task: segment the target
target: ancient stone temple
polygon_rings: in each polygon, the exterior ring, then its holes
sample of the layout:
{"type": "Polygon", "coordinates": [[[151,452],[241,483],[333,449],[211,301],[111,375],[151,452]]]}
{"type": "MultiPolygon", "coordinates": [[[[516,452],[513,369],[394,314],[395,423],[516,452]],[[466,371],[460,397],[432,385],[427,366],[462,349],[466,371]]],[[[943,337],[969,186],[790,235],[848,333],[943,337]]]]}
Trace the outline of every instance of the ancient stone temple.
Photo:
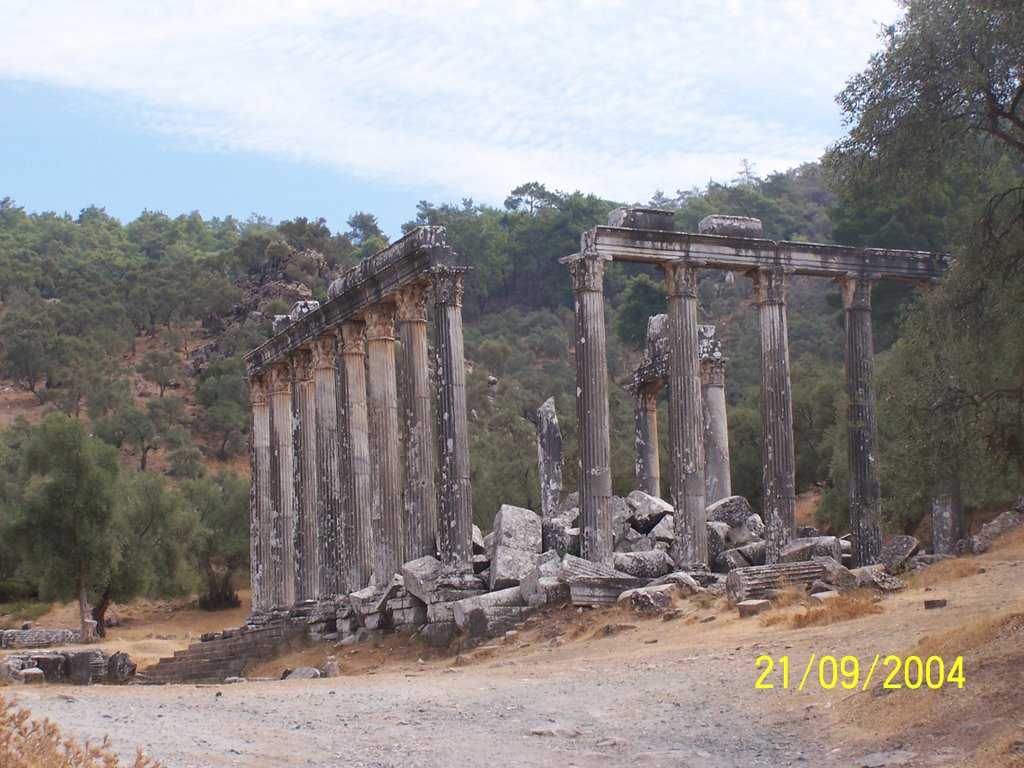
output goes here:
{"type": "Polygon", "coordinates": [[[472,572],[472,524],[461,305],[464,275],[441,227],[419,227],[391,246],[361,262],[331,285],[324,306],[309,302],[275,321],[275,337],[245,357],[251,397],[251,557],[254,614],[389,583],[405,561],[436,553],[452,577],[472,572]],[[427,348],[428,306],[434,322],[434,349],[427,348]],[[401,379],[397,376],[397,341],[401,342],[401,379]],[[436,397],[431,394],[431,369],[436,397]]]}
{"type": "MultiPolygon", "coordinates": [[[[780,551],[795,534],[795,470],[785,289],[792,275],[809,275],[836,280],[843,292],[846,333],[846,374],[850,515],[855,565],[876,562],[881,550],[876,414],[870,302],[872,285],[881,278],[923,283],[935,282],[946,265],[944,256],[925,252],[847,247],[764,239],[760,220],[725,216],[707,217],[697,233],[675,232],[672,212],[641,209],[618,209],[609,214],[607,226],[596,227],[582,234],[580,252],[564,259],[572,277],[575,302],[577,412],[579,432],[581,556],[604,564],[612,559],[609,413],[603,286],[605,263],[614,260],[653,264],[665,273],[668,304],[667,330],[670,472],[667,495],[675,510],[675,545],[672,554],[677,566],[707,566],[706,509],[708,499],[703,381],[714,387],[714,368],[702,378],[700,338],[697,321],[697,272],[707,268],[742,272],[753,279],[761,337],[761,398],[767,563],[776,562],[780,551]]],[[[643,483],[654,489],[656,455],[646,454],[643,483]]],[[[655,406],[650,398],[637,406],[638,421],[655,406]]],[[[646,444],[657,444],[646,425],[646,444]]]]}

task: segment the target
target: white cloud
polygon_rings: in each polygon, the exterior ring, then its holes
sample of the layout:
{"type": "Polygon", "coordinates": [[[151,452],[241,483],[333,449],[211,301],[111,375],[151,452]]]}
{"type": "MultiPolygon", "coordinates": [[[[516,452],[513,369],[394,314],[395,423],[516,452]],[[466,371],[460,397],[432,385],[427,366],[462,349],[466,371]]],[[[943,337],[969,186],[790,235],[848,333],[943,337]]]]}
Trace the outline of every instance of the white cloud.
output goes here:
{"type": "Polygon", "coordinates": [[[765,173],[815,158],[841,131],[833,96],[876,48],[876,24],[891,21],[899,14],[894,0],[695,2],[550,2],[338,3],[327,0],[145,3],[111,0],[107,2],[9,2],[0,36],[0,73],[8,79],[72,87],[114,97],[129,118],[188,147],[264,153],[321,164],[358,176],[498,201],[522,180],[543,180],[552,188],[585,190],[628,201],[646,199],[655,189],[674,190],[732,177],[744,156],[765,173]]]}

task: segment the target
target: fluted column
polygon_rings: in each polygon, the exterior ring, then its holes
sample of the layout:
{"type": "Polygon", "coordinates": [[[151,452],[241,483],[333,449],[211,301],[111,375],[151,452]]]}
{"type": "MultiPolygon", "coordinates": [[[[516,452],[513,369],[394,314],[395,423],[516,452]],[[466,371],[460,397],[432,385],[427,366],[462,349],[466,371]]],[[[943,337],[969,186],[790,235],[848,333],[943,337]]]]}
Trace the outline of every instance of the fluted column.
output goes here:
{"type": "Polygon", "coordinates": [[[375,304],[366,311],[368,371],[368,403],[371,483],[371,515],[374,534],[373,545],[373,582],[380,585],[386,584],[399,571],[403,561],[402,499],[398,420],[394,325],[396,308],[391,304],[375,304]]]}
{"type": "Polygon", "coordinates": [[[292,392],[290,367],[287,363],[276,363],[268,368],[270,404],[272,511],[271,518],[270,559],[271,602],[274,607],[289,607],[295,603],[295,557],[294,542],[295,526],[292,427],[292,392]]]}
{"type": "Polygon", "coordinates": [[[580,549],[582,557],[593,562],[610,562],[613,554],[612,525],[610,499],[612,490],[611,484],[608,386],[603,288],[605,259],[589,255],[576,255],[564,259],[571,273],[574,293],[579,476],[580,516],[580,549]]]}
{"type": "Polygon", "coordinates": [[[293,442],[294,450],[293,467],[296,516],[295,549],[296,601],[312,600],[318,596],[320,575],[317,539],[318,490],[317,484],[316,422],[314,377],[311,352],[305,348],[292,353],[293,383],[293,442]]]}
{"type": "Polygon", "coordinates": [[[651,382],[638,383],[633,391],[635,422],[636,480],[637,488],[653,496],[661,498],[660,479],[660,466],[657,409],[657,398],[658,384],[651,382]]]}
{"type": "Polygon", "coordinates": [[[367,586],[371,579],[373,556],[372,500],[368,418],[367,412],[365,326],[362,321],[351,320],[341,324],[343,373],[340,396],[341,406],[339,414],[343,503],[341,510],[339,539],[346,544],[341,552],[343,577],[347,591],[356,591],[367,586]]]}
{"type": "Polygon", "coordinates": [[[317,496],[316,537],[319,565],[318,595],[327,596],[347,592],[340,567],[339,552],[346,544],[341,537],[340,514],[342,495],[339,468],[339,428],[337,378],[337,329],[330,329],[312,343],[316,419],[315,432],[317,467],[317,496]]]}
{"type": "Polygon", "coordinates": [[[674,508],[675,538],[672,554],[678,566],[707,566],[707,545],[704,464],[703,421],[699,367],[697,312],[698,297],[696,267],[676,262],[665,262],[663,266],[667,281],[668,315],[669,374],[668,381],[669,402],[668,417],[670,456],[670,498],[674,508]]]}
{"type": "Polygon", "coordinates": [[[416,284],[402,289],[396,295],[403,353],[404,373],[403,385],[405,453],[404,457],[405,471],[404,515],[406,539],[405,561],[436,553],[437,511],[435,480],[436,464],[433,430],[428,359],[426,285],[416,284]]]}
{"type": "Polygon", "coordinates": [[[955,472],[946,485],[948,491],[933,498],[931,510],[932,534],[932,549],[935,554],[955,554],[957,542],[965,537],[964,516],[960,481],[955,472]]]}
{"type": "Polygon", "coordinates": [[[267,384],[263,376],[257,376],[249,381],[251,428],[251,456],[250,536],[251,546],[250,565],[253,612],[266,611],[273,607],[273,594],[270,563],[273,504],[271,476],[270,408],[268,400],[267,384]]]}
{"type": "Polygon", "coordinates": [[[725,368],[727,360],[721,355],[720,344],[714,338],[715,326],[701,326],[700,373],[703,405],[706,501],[708,505],[732,495],[731,486],[731,472],[725,390],[725,368]]]}
{"type": "Polygon", "coordinates": [[[791,389],[785,295],[788,276],[782,269],[760,269],[752,273],[759,312],[759,324],[761,348],[761,380],[760,403],[763,433],[764,495],[764,514],[766,529],[766,563],[776,563],[781,549],[795,536],[795,466],[792,418],[791,389]]]}
{"type": "Polygon", "coordinates": [[[437,406],[436,411],[440,487],[438,498],[438,538],[440,558],[446,572],[454,576],[472,573],[472,495],[470,477],[463,329],[461,312],[464,276],[468,268],[433,267],[430,274],[434,304],[437,406]]]}
{"type": "Polygon", "coordinates": [[[880,489],[877,461],[878,447],[876,398],[874,386],[874,361],[871,314],[871,296],[872,280],[866,275],[852,275],[837,279],[843,293],[845,324],[845,369],[847,404],[848,463],[849,473],[849,504],[853,565],[857,567],[878,562],[882,551],[880,489]]]}

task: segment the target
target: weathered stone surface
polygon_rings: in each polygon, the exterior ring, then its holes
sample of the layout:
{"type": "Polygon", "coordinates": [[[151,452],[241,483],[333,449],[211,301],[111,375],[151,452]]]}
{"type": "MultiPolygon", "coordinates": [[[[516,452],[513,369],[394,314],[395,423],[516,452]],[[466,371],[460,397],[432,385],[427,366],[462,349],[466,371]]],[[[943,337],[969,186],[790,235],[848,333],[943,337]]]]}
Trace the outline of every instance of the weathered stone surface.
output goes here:
{"type": "Polygon", "coordinates": [[[25,684],[42,684],[46,682],[44,671],[37,667],[30,667],[22,670],[16,674],[16,680],[25,684]]]}
{"type": "Polygon", "coordinates": [[[72,651],[67,653],[67,676],[68,682],[74,685],[88,685],[95,681],[100,681],[105,677],[107,670],[107,657],[106,652],[100,649],[92,649],[80,651],[72,651]]]}
{"type": "Polygon", "coordinates": [[[621,606],[627,607],[638,613],[650,615],[663,613],[674,607],[674,597],[676,590],[673,585],[660,585],[627,590],[618,596],[617,603],[621,606]]]}
{"type": "Polygon", "coordinates": [[[748,217],[715,214],[704,217],[698,224],[698,233],[703,234],[726,235],[758,238],[763,237],[763,225],[760,219],[748,217]]]}
{"type": "Polygon", "coordinates": [[[472,638],[499,637],[521,624],[525,617],[526,607],[502,606],[497,606],[490,608],[475,608],[467,612],[462,623],[456,622],[459,629],[465,632],[472,638]]]}
{"type": "Polygon", "coordinates": [[[107,678],[108,682],[117,683],[125,683],[136,674],[137,666],[127,653],[118,651],[111,655],[107,664],[107,678]]]}
{"type": "Polygon", "coordinates": [[[520,591],[528,607],[532,609],[569,602],[571,598],[571,591],[568,583],[560,580],[556,577],[535,575],[538,571],[534,570],[520,585],[520,591]]]}
{"type": "Polygon", "coordinates": [[[616,553],[613,559],[614,569],[638,578],[651,579],[657,578],[673,571],[676,566],[667,553],[658,550],[642,551],[643,552],[616,553]]]}
{"type": "Polygon", "coordinates": [[[518,585],[524,576],[535,566],[537,557],[535,553],[525,550],[511,547],[497,546],[490,568],[490,590],[498,590],[518,585]]]}
{"type": "Polygon", "coordinates": [[[319,669],[315,667],[300,667],[290,672],[285,679],[292,680],[297,680],[320,679],[322,675],[319,669]]]}
{"type": "Polygon", "coordinates": [[[840,596],[840,592],[833,590],[827,590],[829,591],[815,592],[811,594],[810,599],[812,603],[824,603],[834,599],[840,596]]]}
{"type": "Polygon", "coordinates": [[[754,616],[764,612],[771,608],[771,601],[764,599],[751,599],[747,600],[741,601],[737,604],[740,619],[754,616]]]}
{"type": "Polygon", "coordinates": [[[656,541],[673,542],[675,539],[675,532],[674,515],[670,514],[662,518],[654,528],[650,532],[650,537],[656,541]]]}
{"type": "Polygon", "coordinates": [[[690,573],[679,571],[675,571],[658,578],[653,581],[650,586],[672,585],[681,597],[688,597],[694,594],[704,591],[704,589],[690,573]]]}
{"type": "Polygon", "coordinates": [[[765,599],[788,587],[804,588],[815,580],[821,578],[826,571],[820,563],[811,561],[785,564],[773,564],[734,569],[728,574],[726,588],[730,603],[734,604],[749,599],[765,599]]]}
{"type": "Polygon", "coordinates": [[[628,516],[633,527],[641,533],[647,533],[664,517],[673,512],[673,508],[668,502],[639,490],[630,492],[626,499],[630,512],[628,516]]]}
{"type": "Polygon", "coordinates": [[[813,561],[821,564],[825,571],[824,581],[840,591],[848,591],[857,587],[857,577],[854,573],[830,556],[822,557],[812,557],[813,561]]]}
{"type": "Polygon", "coordinates": [[[868,566],[857,570],[857,587],[886,592],[898,591],[907,587],[906,582],[895,576],[886,573],[880,566],[868,566]]]}
{"type": "Polygon", "coordinates": [[[709,563],[714,563],[720,554],[728,548],[730,528],[728,524],[718,521],[708,521],[706,526],[709,563]]]}
{"type": "Polygon", "coordinates": [[[756,566],[765,564],[765,559],[766,543],[763,541],[754,541],[736,549],[752,565],[756,566]]]}
{"type": "Polygon", "coordinates": [[[79,642],[79,632],[68,629],[49,630],[45,629],[30,629],[26,630],[3,630],[0,634],[0,648],[39,648],[57,645],[66,645],[79,642]]]}
{"type": "Polygon", "coordinates": [[[472,527],[472,545],[474,554],[485,554],[486,548],[484,536],[480,528],[474,524],[472,527]]]}
{"type": "Polygon", "coordinates": [[[519,587],[513,587],[476,596],[457,601],[452,604],[453,618],[459,629],[466,631],[472,616],[476,611],[498,608],[516,607],[521,608],[526,605],[519,587]]]}
{"type": "Polygon", "coordinates": [[[738,568],[745,568],[754,565],[743,554],[738,548],[733,548],[720,553],[717,557],[713,565],[715,571],[719,573],[728,573],[738,568]]]}
{"type": "Polygon", "coordinates": [[[942,608],[947,606],[947,600],[944,598],[936,598],[934,599],[926,599],[924,602],[924,608],[927,610],[942,608]]]}
{"type": "Polygon", "coordinates": [[[756,513],[752,513],[746,520],[746,527],[751,536],[755,536],[759,538],[763,538],[765,534],[765,527],[762,518],[756,513]]]}
{"type": "Polygon", "coordinates": [[[49,653],[47,654],[34,654],[31,658],[32,664],[43,671],[47,683],[63,683],[66,678],[67,661],[64,654],[56,653],[49,653]]]}
{"type": "Polygon", "coordinates": [[[430,556],[425,556],[405,563],[401,567],[401,573],[406,591],[425,603],[431,602],[431,594],[435,589],[442,570],[442,563],[437,559],[430,556]]]}
{"type": "Polygon", "coordinates": [[[425,625],[417,632],[416,636],[431,647],[438,648],[445,648],[450,645],[458,629],[454,620],[439,622],[432,622],[425,625]]]}
{"type": "Polygon", "coordinates": [[[717,522],[723,522],[732,527],[739,527],[744,525],[753,512],[747,500],[741,496],[731,496],[714,503],[707,507],[707,520],[717,522]]]}
{"type": "Polygon", "coordinates": [[[830,557],[840,563],[842,559],[842,547],[839,539],[832,536],[816,536],[807,538],[796,539],[785,546],[780,551],[779,562],[796,562],[810,560],[816,557],[830,557]]]}
{"type": "Polygon", "coordinates": [[[323,678],[335,678],[341,676],[341,671],[340,666],[334,657],[330,657],[325,664],[321,673],[323,678]]]}
{"type": "Polygon", "coordinates": [[[898,573],[905,569],[908,560],[917,553],[920,547],[919,542],[915,537],[907,535],[898,535],[893,537],[883,549],[881,555],[881,562],[886,572],[891,575],[898,573]]]}
{"type": "Polygon", "coordinates": [[[502,505],[495,518],[494,525],[494,545],[496,550],[501,547],[512,548],[529,552],[540,553],[542,549],[542,524],[540,516],[530,510],[510,505],[502,505]]]}
{"type": "Polygon", "coordinates": [[[646,537],[632,527],[628,520],[623,520],[624,525],[620,529],[618,525],[613,524],[614,552],[619,553],[626,553],[636,551],[635,544],[646,537]]]}

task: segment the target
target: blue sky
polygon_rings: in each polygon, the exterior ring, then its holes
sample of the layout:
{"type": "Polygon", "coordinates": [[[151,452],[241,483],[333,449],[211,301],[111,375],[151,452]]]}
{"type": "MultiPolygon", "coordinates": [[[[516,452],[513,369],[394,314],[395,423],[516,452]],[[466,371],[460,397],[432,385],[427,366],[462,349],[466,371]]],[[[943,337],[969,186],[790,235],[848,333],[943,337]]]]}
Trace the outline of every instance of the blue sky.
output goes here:
{"type": "Polygon", "coordinates": [[[197,209],[205,216],[324,217],[335,231],[357,210],[374,212],[392,236],[414,215],[417,201],[501,203],[512,187],[538,180],[554,190],[579,190],[626,202],[645,202],[657,190],[672,191],[733,179],[744,157],[763,175],[815,159],[844,132],[834,96],[879,46],[878,27],[900,15],[895,0],[740,0],[541,2],[328,2],[321,0],[211,2],[0,0],[0,197],[9,196],[30,211],[71,212],[95,203],[125,221],[147,208],[175,215],[197,209]]]}

